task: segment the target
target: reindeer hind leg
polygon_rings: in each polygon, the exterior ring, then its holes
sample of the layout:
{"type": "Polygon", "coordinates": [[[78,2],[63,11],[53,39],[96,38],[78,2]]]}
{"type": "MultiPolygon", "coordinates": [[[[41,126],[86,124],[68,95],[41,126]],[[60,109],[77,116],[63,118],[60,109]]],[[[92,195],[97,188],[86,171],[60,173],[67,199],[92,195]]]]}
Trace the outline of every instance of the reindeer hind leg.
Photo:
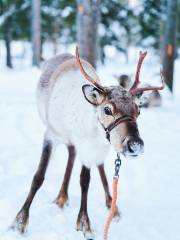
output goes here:
{"type": "Polygon", "coordinates": [[[52,150],[52,145],[51,141],[47,140],[44,140],[42,153],[40,162],[37,170],[33,178],[33,179],[29,193],[25,202],[21,209],[17,215],[11,227],[9,227],[13,230],[16,230],[20,232],[20,233],[24,233],[28,224],[29,216],[29,210],[35,195],[38,190],[41,186],[44,180],[45,175],[50,157],[52,150]]]}

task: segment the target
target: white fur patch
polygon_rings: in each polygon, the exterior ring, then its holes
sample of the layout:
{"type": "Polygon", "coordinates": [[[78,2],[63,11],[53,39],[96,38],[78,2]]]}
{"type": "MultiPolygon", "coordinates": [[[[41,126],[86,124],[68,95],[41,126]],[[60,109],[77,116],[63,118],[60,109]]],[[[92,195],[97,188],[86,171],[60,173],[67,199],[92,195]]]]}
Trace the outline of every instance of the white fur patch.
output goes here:
{"type": "MultiPolygon", "coordinates": [[[[105,137],[105,133],[98,121],[96,115],[94,107],[85,99],[82,90],[82,85],[89,83],[84,78],[79,70],[73,69],[58,77],[51,91],[49,96],[43,97],[47,101],[45,110],[46,110],[44,117],[51,136],[54,135],[54,138],[59,139],[59,141],[68,144],[74,144],[76,148],[82,162],[85,166],[90,167],[94,164],[99,164],[103,162],[109,148],[108,149],[109,144],[105,137]]],[[[39,105],[41,113],[41,107],[43,98],[42,96],[39,105]]]]}

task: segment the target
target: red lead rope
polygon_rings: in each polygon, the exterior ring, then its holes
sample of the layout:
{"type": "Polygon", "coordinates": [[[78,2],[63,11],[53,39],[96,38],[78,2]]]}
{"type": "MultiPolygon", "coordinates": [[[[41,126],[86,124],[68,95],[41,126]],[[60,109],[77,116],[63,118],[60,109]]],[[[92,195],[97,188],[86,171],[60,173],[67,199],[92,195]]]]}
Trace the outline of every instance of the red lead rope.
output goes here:
{"type": "Polygon", "coordinates": [[[108,232],[113,218],[116,210],[116,206],[117,196],[118,192],[117,194],[118,181],[118,177],[114,177],[113,182],[113,193],[111,207],[108,218],[107,219],[104,229],[104,240],[108,240],[108,232]]]}
{"type": "Polygon", "coordinates": [[[111,223],[113,218],[115,214],[116,209],[116,205],[118,192],[118,184],[119,174],[119,170],[121,165],[121,161],[119,157],[119,155],[117,160],[116,158],[115,165],[115,174],[113,180],[113,193],[111,207],[106,223],[104,229],[104,240],[108,240],[108,234],[111,223]]]}

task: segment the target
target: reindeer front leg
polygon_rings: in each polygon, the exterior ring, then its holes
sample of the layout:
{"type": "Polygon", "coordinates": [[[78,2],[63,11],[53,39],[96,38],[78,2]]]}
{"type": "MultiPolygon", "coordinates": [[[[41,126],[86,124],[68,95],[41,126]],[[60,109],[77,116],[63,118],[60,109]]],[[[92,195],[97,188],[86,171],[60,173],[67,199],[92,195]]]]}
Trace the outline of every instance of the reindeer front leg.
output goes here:
{"type": "Polygon", "coordinates": [[[69,155],[67,164],[62,185],[58,195],[55,201],[56,204],[62,209],[68,200],[68,188],[72,172],[73,166],[74,166],[74,162],[76,154],[76,151],[74,146],[73,145],[69,145],[68,147],[68,151],[69,155]]]}
{"type": "Polygon", "coordinates": [[[20,233],[24,233],[29,219],[29,210],[35,195],[38,190],[41,186],[44,180],[45,174],[48,164],[49,160],[52,150],[52,143],[49,141],[45,140],[43,145],[43,149],[41,159],[37,170],[33,178],[33,179],[29,193],[25,202],[21,209],[17,215],[15,219],[13,225],[12,223],[11,229],[19,231],[20,233]]]}
{"type": "Polygon", "coordinates": [[[77,231],[81,231],[83,232],[86,239],[91,240],[92,240],[92,233],[90,225],[90,223],[87,210],[87,202],[88,192],[90,180],[90,169],[89,169],[84,166],[82,166],[81,174],[80,176],[81,194],[81,203],[80,210],[78,215],[77,224],[77,231]]]}

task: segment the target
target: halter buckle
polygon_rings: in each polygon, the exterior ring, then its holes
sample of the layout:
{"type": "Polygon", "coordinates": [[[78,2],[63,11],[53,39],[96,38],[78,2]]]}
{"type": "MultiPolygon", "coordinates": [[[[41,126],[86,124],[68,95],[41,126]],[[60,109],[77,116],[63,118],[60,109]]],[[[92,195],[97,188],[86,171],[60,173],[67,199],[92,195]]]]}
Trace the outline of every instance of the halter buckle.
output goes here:
{"type": "Polygon", "coordinates": [[[106,133],[106,137],[109,142],[110,140],[110,132],[106,127],[105,131],[106,133]]]}

